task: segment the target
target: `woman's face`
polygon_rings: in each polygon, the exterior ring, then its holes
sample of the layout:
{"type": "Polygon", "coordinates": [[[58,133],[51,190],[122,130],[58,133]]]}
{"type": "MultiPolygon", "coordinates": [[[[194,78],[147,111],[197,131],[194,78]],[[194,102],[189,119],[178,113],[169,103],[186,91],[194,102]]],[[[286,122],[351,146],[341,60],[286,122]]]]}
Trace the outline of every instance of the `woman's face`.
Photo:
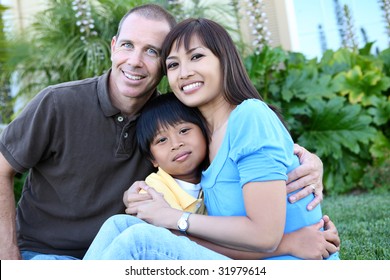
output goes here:
{"type": "Polygon", "coordinates": [[[222,91],[222,73],[220,61],[208,48],[204,46],[197,36],[193,36],[190,42],[188,51],[183,44],[177,48],[175,42],[166,60],[167,75],[170,86],[172,90],[181,102],[190,107],[199,107],[206,106],[223,98],[222,91]]]}

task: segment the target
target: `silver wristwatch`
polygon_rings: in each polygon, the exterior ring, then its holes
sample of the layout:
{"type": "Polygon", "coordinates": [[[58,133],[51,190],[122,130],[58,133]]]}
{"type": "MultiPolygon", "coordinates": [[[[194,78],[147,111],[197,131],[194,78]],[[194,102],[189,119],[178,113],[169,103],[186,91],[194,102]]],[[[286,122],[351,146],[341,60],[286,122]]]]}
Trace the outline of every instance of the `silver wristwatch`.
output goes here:
{"type": "Polygon", "coordinates": [[[189,224],[188,220],[191,213],[192,212],[184,212],[180,218],[177,223],[177,226],[180,232],[184,234],[186,234],[186,232],[189,226],[189,224]]]}

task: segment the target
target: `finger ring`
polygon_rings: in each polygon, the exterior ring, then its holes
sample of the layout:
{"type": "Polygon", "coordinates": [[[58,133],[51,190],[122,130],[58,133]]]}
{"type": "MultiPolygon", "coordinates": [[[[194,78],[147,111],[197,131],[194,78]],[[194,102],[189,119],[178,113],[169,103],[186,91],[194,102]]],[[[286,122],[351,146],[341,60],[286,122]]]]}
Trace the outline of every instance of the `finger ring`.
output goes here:
{"type": "Polygon", "coordinates": [[[314,193],[316,189],[315,184],[311,184],[310,186],[312,189],[313,193],[314,193]]]}

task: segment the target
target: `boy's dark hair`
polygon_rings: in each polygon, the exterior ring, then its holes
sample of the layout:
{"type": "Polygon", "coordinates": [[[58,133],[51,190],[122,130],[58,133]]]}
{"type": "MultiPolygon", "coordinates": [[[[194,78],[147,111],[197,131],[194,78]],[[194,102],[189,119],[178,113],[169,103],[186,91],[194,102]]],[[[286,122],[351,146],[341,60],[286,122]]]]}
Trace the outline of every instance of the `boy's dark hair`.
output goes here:
{"type": "Polygon", "coordinates": [[[154,159],[150,151],[150,145],[157,134],[159,127],[163,127],[172,126],[182,122],[188,122],[197,125],[201,130],[206,139],[207,149],[208,152],[209,136],[208,128],[202,115],[198,109],[186,106],[180,101],[177,98],[171,91],[170,93],[162,94],[154,98],[146,104],[142,110],[137,122],[136,133],[137,141],[142,153],[146,155],[150,159],[154,159]]]}

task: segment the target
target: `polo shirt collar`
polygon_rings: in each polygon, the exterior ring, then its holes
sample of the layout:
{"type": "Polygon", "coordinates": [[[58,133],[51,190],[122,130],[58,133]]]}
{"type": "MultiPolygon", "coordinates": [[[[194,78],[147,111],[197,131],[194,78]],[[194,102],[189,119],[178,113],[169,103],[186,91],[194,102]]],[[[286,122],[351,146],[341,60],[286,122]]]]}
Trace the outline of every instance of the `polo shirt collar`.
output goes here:
{"type": "Polygon", "coordinates": [[[98,98],[100,105],[101,108],[103,112],[106,117],[110,117],[120,113],[120,110],[113,106],[110,99],[109,94],[109,85],[108,80],[109,82],[109,75],[111,74],[111,70],[110,68],[107,72],[99,77],[97,86],[98,98]]]}

